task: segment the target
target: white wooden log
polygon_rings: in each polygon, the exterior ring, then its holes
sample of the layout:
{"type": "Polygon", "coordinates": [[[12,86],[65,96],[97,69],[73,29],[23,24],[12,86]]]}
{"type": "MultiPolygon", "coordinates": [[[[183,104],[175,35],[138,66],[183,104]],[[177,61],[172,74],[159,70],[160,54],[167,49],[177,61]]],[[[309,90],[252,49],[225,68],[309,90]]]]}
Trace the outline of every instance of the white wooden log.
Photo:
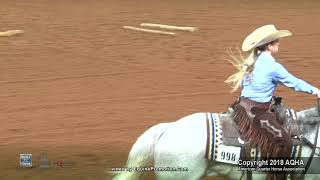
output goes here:
{"type": "Polygon", "coordinates": [[[127,29],[137,31],[152,33],[158,34],[171,35],[175,35],[175,33],[171,32],[170,32],[155,30],[140,28],[135,27],[131,26],[123,26],[124,29],[127,29]]]}
{"type": "Polygon", "coordinates": [[[169,25],[159,24],[145,23],[141,23],[140,26],[145,27],[159,28],[164,29],[175,30],[188,31],[193,32],[198,30],[198,28],[196,27],[187,27],[175,26],[169,25]]]}
{"type": "Polygon", "coordinates": [[[5,37],[7,37],[20,34],[24,33],[24,31],[22,30],[7,30],[9,31],[0,32],[0,36],[5,37]]]}

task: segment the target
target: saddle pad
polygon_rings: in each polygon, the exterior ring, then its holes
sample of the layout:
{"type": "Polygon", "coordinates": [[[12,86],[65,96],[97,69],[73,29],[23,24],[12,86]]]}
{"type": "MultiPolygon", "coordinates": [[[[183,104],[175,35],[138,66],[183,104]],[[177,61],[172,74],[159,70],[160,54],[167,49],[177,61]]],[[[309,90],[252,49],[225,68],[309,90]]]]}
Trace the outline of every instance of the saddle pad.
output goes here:
{"type": "Polygon", "coordinates": [[[223,144],[222,130],[222,126],[220,116],[218,113],[208,113],[206,114],[207,120],[207,138],[206,157],[207,159],[231,164],[238,164],[238,160],[240,159],[240,155],[241,147],[232,146],[228,146],[223,144]]]}
{"type": "Polygon", "coordinates": [[[237,127],[232,120],[225,119],[230,117],[222,117],[221,122],[222,126],[223,144],[230,146],[235,146],[239,147],[243,146],[244,142],[240,137],[240,135],[237,127]]]}
{"type": "MultiPolygon", "coordinates": [[[[208,160],[226,163],[229,164],[234,164],[238,165],[238,161],[243,158],[241,152],[243,147],[227,145],[223,142],[223,127],[221,118],[220,114],[216,113],[206,113],[207,131],[207,141],[206,152],[205,156],[208,160]]],[[[251,160],[261,160],[261,152],[259,148],[251,148],[251,160]]],[[[299,154],[301,146],[294,145],[292,150],[291,157],[295,159],[299,158],[299,154]]],[[[291,109],[287,109],[287,114],[295,120],[297,119],[295,111],[291,109]]]]}

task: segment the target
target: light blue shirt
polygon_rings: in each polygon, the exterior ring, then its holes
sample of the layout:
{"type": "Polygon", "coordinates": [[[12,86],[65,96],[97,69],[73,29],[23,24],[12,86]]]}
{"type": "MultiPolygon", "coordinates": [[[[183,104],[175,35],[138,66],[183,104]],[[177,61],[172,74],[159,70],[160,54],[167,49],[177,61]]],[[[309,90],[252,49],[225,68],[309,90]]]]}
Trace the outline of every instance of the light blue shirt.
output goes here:
{"type": "Polygon", "coordinates": [[[241,85],[242,89],[241,94],[242,97],[245,97],[254,101],[263,103],[266,102],[270,102],[272,98],[274,92],[278,85],[279,84],[283,84],[288,87],[292,88],[296,91],[303,92],[311,94],[315,94],[317,89],[317,88],[300,79],[297,78],[291,74],[267,52],[262,52],[258,57],[254,66],[254,69],[251,74],[245,75],[241,85]]]}

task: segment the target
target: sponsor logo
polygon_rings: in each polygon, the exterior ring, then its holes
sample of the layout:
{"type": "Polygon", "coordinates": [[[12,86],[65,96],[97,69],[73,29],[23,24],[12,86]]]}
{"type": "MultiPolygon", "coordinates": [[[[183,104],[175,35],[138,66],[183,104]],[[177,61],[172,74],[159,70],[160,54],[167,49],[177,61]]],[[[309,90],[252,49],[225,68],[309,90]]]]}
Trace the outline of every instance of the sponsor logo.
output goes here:
{"type": "Polygon", "coordinates": [[[20,154],[20,167],[32,167],[32,154],[20,154]]]}

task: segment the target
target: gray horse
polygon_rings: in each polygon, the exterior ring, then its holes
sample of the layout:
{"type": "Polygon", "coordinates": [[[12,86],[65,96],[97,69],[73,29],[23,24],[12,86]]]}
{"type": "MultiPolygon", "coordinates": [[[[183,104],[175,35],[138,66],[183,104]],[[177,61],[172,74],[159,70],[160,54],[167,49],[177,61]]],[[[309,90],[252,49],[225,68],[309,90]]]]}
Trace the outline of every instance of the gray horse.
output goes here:
{"type": "MultiPolygon", "coordinates": [[[[159,180],[195,180],[200,179],[206,176],[224,176],[230,179],[241,179],[243,176],[243,172],[239,170],[238,165],[235,165],[212,161],[208,161],[205,157],[206,150],[207,136],[206,113],[196,113],[182,118],[174,122],[158,124],[150,128],[139,137],[133,146],[130,152],[126,167],[115,173],[114,180],[133,180],[138,179],[144,172],[151,171],[155,171],[155,177],[159,180]]],[[[306,137],[310,142],[314,143],[315,137],[317,130],[317,125],[320,121],[318,107],[311,108],[296,113],[299,124],[299,128],[303,130],[303,137],[306,137]]],[[[302,147],[301,157],[310,157],[312,150],[311,146],[304,143],[302,147]]],[[[257,173],[253,171],[252,175],[254,179],[265,179],[266,173],[257,173]]],[[[320,174],[305,174],[304,179],[320,179],[320,174]]],[[[320,167],[315,165],[315,162],[313,161],[308,171],[320,171],[320,167]]],[[[221,117],[227,118],[231,121],[231,113],[220,113],[221,117]]],[[[320,142],[319,138],[314,146],[319,147],[320,142]]],[[[319,152],[316,152],[313,157],[319,157],[319,152]]]]}

